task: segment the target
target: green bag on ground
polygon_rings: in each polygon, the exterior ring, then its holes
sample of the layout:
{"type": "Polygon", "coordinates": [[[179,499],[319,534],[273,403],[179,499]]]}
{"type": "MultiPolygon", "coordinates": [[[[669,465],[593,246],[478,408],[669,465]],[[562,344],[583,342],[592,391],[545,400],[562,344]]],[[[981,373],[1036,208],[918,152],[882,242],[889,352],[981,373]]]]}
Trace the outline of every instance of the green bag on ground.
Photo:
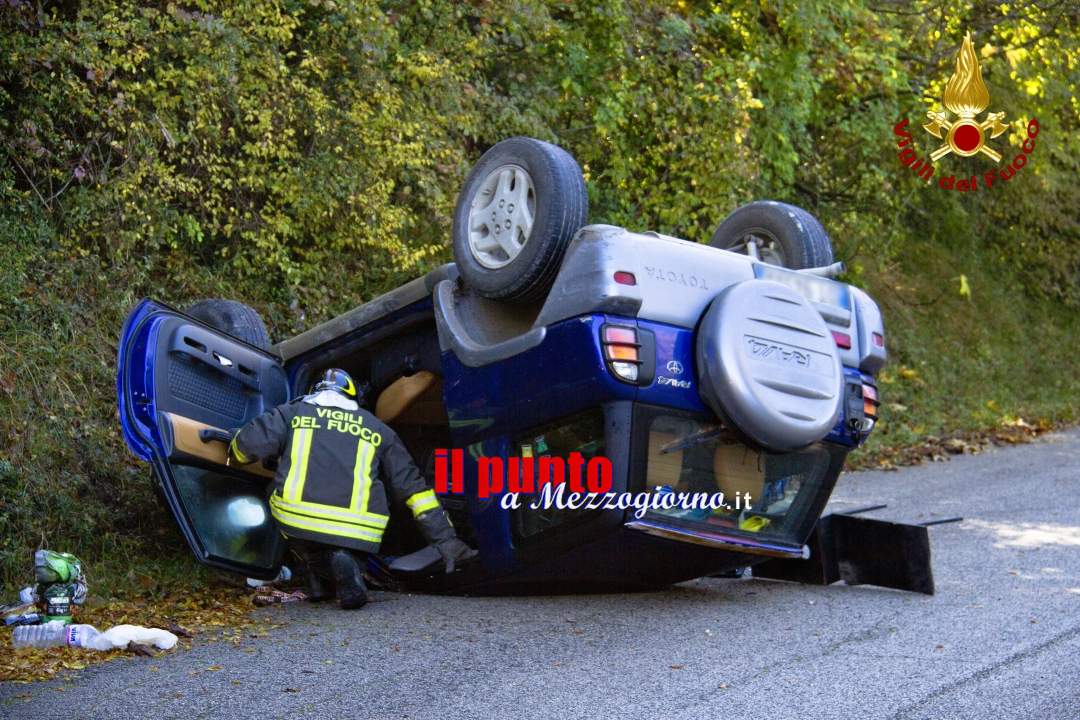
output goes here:
{"type": "Polygon", "coordinates": [[[81,605],[86,599],[87,587],[80,560],[71,554],[45,550],[39,550],[34,553],[35,593],[44,608],[43,622],[57,621],[67,624],[72,621],[74,606],[81,605]]]}

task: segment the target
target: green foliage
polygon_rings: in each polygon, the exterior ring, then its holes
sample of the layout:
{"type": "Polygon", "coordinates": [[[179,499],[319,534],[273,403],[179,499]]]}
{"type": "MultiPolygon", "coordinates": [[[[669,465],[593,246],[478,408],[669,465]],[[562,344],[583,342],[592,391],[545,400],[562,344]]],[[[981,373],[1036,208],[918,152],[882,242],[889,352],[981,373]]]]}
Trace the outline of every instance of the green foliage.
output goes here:
{"type": "MultiPolygon", "coordinates": [[[[866,246],[878,263],[891,261],[913,223],[923,225],[922,240],[951,243],[956,230],[997,245],[1012,266],[1035,270],[1047,292],[1076,302],[1077,170],[1077,11],[982,4],[951,15],[929,2],[905,11],[872,11],[854,0],[767,5],[641,2],[465,4],[441,0],[402,3],[316,1],[166,4],[95,0],[68,4],[8,3],[0,13],[3,52],[0,132],[9,158],[0,177],[0,194],[23,210],[45,216],[59,239],[81,253],[159,265],[172,254],[234,276],[272,276],[283,300],[323,308],[338,296],[320,289],[330,267],[344,269],[368,296],[447,258],[446,230],[457,184],[479,151],[508,134],[527,134],[558,141],[574,152],[586,169],[598,219],[704,239],[734,204],[764,195],[801,202],[824,216],[847,255],[866,246]],[[918,124],[926,104],[938,102],[963,30],[975,29],[993,99],[1020,133],[1026,117],[1039,116],[1046,131],[1033,163],[1004,203],[995,191],[960,198],[916,186],[895,161],[889,126],[903,116],[918,124]]],[[[939,172],[985,171],[987,161],[946,158],[939,172]]]]}
{"type": "MultiPolygon", "coordinates": [[[[280,338],[303,329],[449,260],[449,226],[458,186],[479,153],[505,136],[526,134],[561,143],[579,158],[588,179],[593,219],[703,240],[741,202],[766,197],[794,202],[821,216],[854,282],[869,288],[885,307],[895,367],[915,369],[926,385],[899,376],[886,390],[900,407],[881,429],[887,442],[1027,412],[1066,418],[1077,387],[1076,364],[1060,349],[1075,347],[1079,331],[1063,308],[1080,306],[1079,159],[1079,57],[1076,4],[935,3],[765,2],[489,0],[306,0],[149,2],[9,0],[0,7],[0,516],[0,577],[23,571],[26,550],[41,541],[91,557],[120,543],[179,545],[144,477],[121,446],[113,406],[114,345],[125,312],[140,295],[153,295],[180,305],[203,296],[239,297],[261,309],[280,338]],[[992,101],[1013,125],[995,144],[1015,156],[1027,118],[1038,117],[1042,131],[1028,167],[1006,186],[966,195],[925,186],[897,162],[893,123],[908,117],[922,157],[935,147],[919,127],[926,109],[937,108],[963,32],[973,31],[992,101]],[[969,297],[957,292],[960,275],[969,279],[969,297]]],[[[990,161],[947,157],[937,163],[938,175],[983,173],[990,161]]]]}

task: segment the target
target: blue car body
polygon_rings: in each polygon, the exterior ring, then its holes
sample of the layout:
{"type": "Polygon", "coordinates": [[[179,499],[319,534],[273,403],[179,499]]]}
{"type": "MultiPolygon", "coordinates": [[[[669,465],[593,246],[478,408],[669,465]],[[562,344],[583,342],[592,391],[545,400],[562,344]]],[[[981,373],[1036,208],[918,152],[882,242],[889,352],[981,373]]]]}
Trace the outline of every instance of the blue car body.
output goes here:
{"type": "Polygon", "coordinates": [[[265,579],[276,574],[286,549],[264,505],[269,469],[256,476],[223,463],[220,447],[197,445],[191,433],[203,428],[229,429],[306,390],[311,378],[325,367],[354,365],[380,396],[398,381],[425,373],[437,383],[426,397],[445,409],[445,420],[406,423],[401,432],[422,469],[431,474],[423,458],[437,445],[465,449],[465,494],[442,499],[461,535],[480,549],[480,562],[449,576],[442,573],[405,518],[395,517],[382,554],[370,570],[388,585],[448,592],[522,592],[653,587],[747,565],[772,557],[802,557],[807,536],[820,515],[848,451],[864,441],[869,431],[864,395],[877,403],[873,375],[884,361],[880,315],[861,291],[831,280],[797,277],[721,250],[670,244],[672,239],[625,235],[644,248],[630,265],[636,285],[612,284],[610,270],[629,266],[608,250],[613,229],[595,225],[581,231],[543,308],[501,310],[469,296],[450,264],[269,350],[252,347],[157,301],[143,300],[128,316],[119,344],[117,393],[123,436],[134,454],[152,465],[185,538],[200,562],[265,579]],[[779,278],[818,296],[826,318],[836,316],[855,350],[841,350],[843,385],[857,400],[841,401],[833,429],[806,449],[784,454],[757,447],[710,408],[699,391],[697,316],[733,273],[739,282],[779,278]],[[679,485],[739,483],[776,502],[777,512],[722,517],[612,509],[573,513],[506,509],[499,496],[479,498],[477,458],[552,451],[559,442],[606,456],[613,464],[613,493],[659,493],[679,485]],[[634,330],[644,381],[631,383],[616,373],[604,339],[608,327],[634,330]],[[656,304],[647,278],[692,289],[707,285],[709,291],[687,303],[656,304]],[[657,272],[645,252],[663,240],[665,269],[657,272]],[[491,328],[512,325],[513,331],[481,338],[491,328]],[[700,268],[705,260],[719,268],[711,277],[700,268]],[[682,271],[672,256],[686,252],[682,271]]]}

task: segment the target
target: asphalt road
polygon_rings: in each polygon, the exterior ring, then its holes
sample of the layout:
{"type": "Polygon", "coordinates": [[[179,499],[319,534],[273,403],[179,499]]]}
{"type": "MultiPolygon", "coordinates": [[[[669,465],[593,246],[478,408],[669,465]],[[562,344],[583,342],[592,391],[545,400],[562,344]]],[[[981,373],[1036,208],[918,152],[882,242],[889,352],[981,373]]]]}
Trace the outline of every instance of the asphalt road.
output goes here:
{"type": "Polygon", "coordinates": [[[650,594],[531,598],[446,598],[385,594],[362,612],[347,614],[326,606],[294,606],[263,611],[288,624],[237,648],[221,643],[198,643],[194,649],[151,660],[135,658],[102,665],[58,681],[31,686],[0,684],[0,716],[9,718],[83,717],[94,718],[470,718],[826,718],[1080,718],[1080,432],[1070,431],[1032,444],[890,473],[870,472],[842,476],[834,499],[833,510],[884,502],[890,506],[873,516],[916,521],[963,514],[965,522],[938,526],[931,530],[938,595],[931,597],[866,587],[812,587],[760,580],[700,580],[650,594]]]}

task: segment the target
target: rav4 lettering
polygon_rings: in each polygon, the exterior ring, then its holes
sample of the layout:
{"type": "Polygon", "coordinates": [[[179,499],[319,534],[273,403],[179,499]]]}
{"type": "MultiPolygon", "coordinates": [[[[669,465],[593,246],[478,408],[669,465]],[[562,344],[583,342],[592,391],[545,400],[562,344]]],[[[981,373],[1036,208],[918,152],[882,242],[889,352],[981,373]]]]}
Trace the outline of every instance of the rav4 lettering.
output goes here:
{"type": "Polygon", "coordinates": [[[764,359],[771,358],[778,362],[798,365],[804,367],[810,367],[810,354],[805,352],[770,341],[749,336],[745,336],[752,355],[764,359]]]}
{"type": "Polygon", "coordinates": [[[646,275],[652,279],[661,282],[680,284],[687,287],[698,289],[705,291],[709,290],[706,279],[692,274],[686,274],[679,271],[669,270],[665,271],[663,268],[645,266],[646,275]]]}

